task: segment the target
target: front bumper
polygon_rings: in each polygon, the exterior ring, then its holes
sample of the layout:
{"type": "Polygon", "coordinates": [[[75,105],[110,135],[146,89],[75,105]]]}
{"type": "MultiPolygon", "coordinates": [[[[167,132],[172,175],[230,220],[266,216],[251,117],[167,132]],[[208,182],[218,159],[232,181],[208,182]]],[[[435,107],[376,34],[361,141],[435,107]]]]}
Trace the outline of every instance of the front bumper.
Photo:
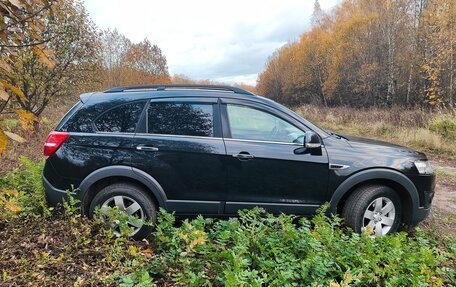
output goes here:
{"type": "Polygon", "coordinates": [[[415,210],[413,217],[411,218],[410,227],[414,227],[419,223],[428,217],[428,216],[430,212],[430,207],[428,208],[424,208],[420,207],[419,209],[415,210]]]}
{"type": "Polygon", "coordinates": [[[434,191],[436,183],[435,180],[435,174],[431,174],[429,175],[409,175],[409,177],[412,181],[416,188],[419,196],[419,207],[413,211],[413,215],[410,219],[410,226],[416,226],[420,222],[424,220],[429,215],[432,203],[435,193],[434,191]]]}

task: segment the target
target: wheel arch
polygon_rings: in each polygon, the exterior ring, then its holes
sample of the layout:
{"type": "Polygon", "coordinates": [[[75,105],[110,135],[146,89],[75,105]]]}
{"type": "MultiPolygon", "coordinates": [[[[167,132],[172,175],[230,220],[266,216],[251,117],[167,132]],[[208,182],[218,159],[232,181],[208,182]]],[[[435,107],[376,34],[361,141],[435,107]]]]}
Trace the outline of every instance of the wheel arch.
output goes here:
{"type": "Polygon", "coordinates": [[[375,168],[361,171],[351,176],[341,183],[333,194],[329,204],[329,212],[335,214],[340,212],[349,196],[358,188],[365,185],[374,184],[379,184],[391,187],[397,192],[403,204],[403,220],[406,224],[410,223],[413,216],[413,212],[419,208],[419,196],[417,190],[412,181],[403,174],[395,170],[375,168]]]}
{"type": "Polygon", "coordinates": [[[166,208],[167,197],[162,187],[153,177],[141,170],[127,166],[122,166],[119,165],[115,166],[111,166],[98,169],[89,174],[79,185],[82,214],[86,215],[91,202],[97,191],[110,184],[117,182],[127,182],[139,185],[147,190],[152,198],[161,207],[166,208]]]}

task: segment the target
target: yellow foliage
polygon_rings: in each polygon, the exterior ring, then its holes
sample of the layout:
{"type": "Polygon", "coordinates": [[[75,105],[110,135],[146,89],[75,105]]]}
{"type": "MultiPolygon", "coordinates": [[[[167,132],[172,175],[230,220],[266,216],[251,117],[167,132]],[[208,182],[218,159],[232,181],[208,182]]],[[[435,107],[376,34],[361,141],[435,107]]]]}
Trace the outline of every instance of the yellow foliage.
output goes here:
{"type": "Polygon", "coordinates": [[[11,73],[11,68],[5,61],[1,60],[0,60],[0,69],[1,69],[8,73],[11,73]]]}
{"type": "Polygon", "coordinates": [[[0,129],[0,154],[4,153],[6,151],[7,145],[8,140],[6,135],[3,130],[0,129]]]}
{"type": "Polygon", "coordinates": [[[19,118],[21,125],[24,129],[33,130],[34,130],[34,123],[37,122],[38,122],[38,118],[33,114],[30,112],[23,110],[15,110],[15,112],[19,117],[19,118]]]}
{"type": "Polygon", "coordinates": [[[37,55],[41,63],[45,65],[50,69],[52,69],[54,68],[56,64],[55,59],[55,55],[53,50],[49,49],[43,49],[38,46],[32,46],[31,49],[34,54],[37,55]]]}
{"type": "Polygon", "coordinates": [[[19,193],[15,190],[0,190],[0,212],[10,212],[14,214],[19,213],[22,209],[22,207],[18,204],[17,200],[19,196],[19,193]]]}
{"type": "Polygon", "coordinates": [[[9,89],[10,90],[18,96],[24,101],[28,101],[27,97],[26,96],[20,89],[13,85],[9,83],[5,80],[4,79],[0,79],[0,83],[3,84],[4,87],[9,89]]]}
{"type": "Polygon", "coordinates": [[[265,71],[259,74],[257,88],[260,94],[288,105],[310,104],[366,106],[400,104],[419,104],[427,102],[432,105],[452,104],[456,95],[454,91],[456,35],[455,31],[456,5],[454,0],[441,0],[431,1],[418,12],[413,1],[407,0],[344,0],[329,13],[319,18],[318,25],[314,25],[300,36],[299,41],[287,44],[274,53],[268,61],[265,71]]]}
{"type": "Polygon", "coordinates": [[[201,230],[199,230],[194,233],[200,237],[198,237],[191,242],[191,246],[202,245],[207,241],[206,237],[205,236],[205,232],[201,230]]]}

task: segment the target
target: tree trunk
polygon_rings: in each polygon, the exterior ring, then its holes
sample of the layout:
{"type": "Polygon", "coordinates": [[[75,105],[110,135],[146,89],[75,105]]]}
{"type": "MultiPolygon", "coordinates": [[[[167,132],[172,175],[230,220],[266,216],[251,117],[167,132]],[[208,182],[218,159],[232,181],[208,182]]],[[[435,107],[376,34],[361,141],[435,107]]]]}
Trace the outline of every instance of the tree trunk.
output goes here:
{"type": "Polygon", "coordinates": [[[409,74],[407,86],[406,103],[407,107],[410,103],[410,97],[412,82],[413,65],[411,62],[409,69],[409,74]]]}
{"type": "Polygon", "coordinates": [[[323,81],[322,79],[320,66],[317,60],[317,68],[319,83],[320,93],[322,100],[323,104],[327,107],[327,102],[323,88],[323,81]]]}
{"type": "Polygon", "coordinates": [[[454,25],[450,25],[450,66],[449,73],[450,71],[449,88],[449,104],[450,108],[453,108],[454,106],[453,98],[454,90],[454,79],[453,81],[454,75],[454,54],[453,31],[452,26],[454,25]]]}

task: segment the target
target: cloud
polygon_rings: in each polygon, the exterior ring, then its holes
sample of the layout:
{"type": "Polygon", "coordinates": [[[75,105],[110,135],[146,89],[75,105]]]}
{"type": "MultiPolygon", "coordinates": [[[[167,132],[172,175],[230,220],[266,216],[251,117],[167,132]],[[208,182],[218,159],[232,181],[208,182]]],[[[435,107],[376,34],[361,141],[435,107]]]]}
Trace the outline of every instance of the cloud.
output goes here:
{"type": "MultiPolygon", "coordinates": [[[[263,70],[267,59],[275,50],[290,41],[298,39],[300,34],[308,28],[314,4],[314,0],[250,1],[233,0],[229,1],[198,0],[188,1],[169,0],[165,1],[135,0],[126,2],[118,0],[86,0],[85,5],[96,24],[102,28],[116,28],[123,34],[134,41],[140,41],[146,37],[161,48],[167,57],[170,73],[184,74],[195,79],[208,79],[233,83],[240,81],[251,84],[255,84],[258,73],[263,70]]],[[[333,7],[340,0],[319,0],[324,10],[333,7]]]]}

